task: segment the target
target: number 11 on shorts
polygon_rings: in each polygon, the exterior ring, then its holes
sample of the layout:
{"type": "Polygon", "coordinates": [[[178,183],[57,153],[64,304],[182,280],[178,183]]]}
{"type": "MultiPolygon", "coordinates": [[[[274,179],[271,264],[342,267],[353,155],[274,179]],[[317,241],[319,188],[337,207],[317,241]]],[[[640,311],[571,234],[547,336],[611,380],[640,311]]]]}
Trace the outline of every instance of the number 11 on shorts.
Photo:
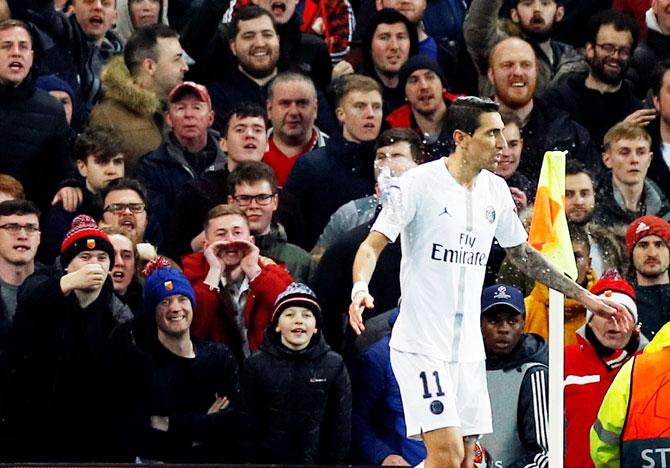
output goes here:
{"type": "MultiPolygon", "coordinates": [[[[419,375],[420,379],[422,380],[424,393],[423,394],[424,399],[432,398],[433,394],[430,392],[429,385],[429,379],[425,371],[422,371],[419,375]]],[[[446,395],[443,391],[440,382],[439,373],[437,370],[432,372],[435,382],[436,389],[437,391],[435,395],[436,397],[440,397],[446,395]]]]}

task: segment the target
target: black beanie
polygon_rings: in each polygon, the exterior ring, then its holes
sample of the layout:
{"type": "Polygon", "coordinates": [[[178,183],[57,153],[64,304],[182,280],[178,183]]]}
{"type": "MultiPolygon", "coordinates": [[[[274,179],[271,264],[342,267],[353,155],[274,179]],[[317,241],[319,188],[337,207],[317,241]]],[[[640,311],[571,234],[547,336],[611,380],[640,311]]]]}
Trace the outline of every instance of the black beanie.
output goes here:
{"type": "Polygon", "coordinates": [[[419,55],[415,55],[409,58],[401,68],[399,72],[399,89],[404,92],[407,81],[414,71],[425,69],[432,70],[441,79],[442,88],[445,88],[446,82],[443,72],[437,62],[431,58],[420,53],[419,55]]]}

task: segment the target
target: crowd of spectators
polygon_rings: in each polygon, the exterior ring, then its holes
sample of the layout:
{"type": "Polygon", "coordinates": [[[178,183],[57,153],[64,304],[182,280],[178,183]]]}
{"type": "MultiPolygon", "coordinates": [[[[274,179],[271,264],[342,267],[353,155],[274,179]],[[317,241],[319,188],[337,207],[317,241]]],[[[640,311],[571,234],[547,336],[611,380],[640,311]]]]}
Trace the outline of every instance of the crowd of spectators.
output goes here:
{"type": "MultiPolygon", "coordinates": [[[[646,432],[628,429],[637,417],[656,418],[652,413],[626,413],[608,386],[640,406],[651,396],[631,393],[631,380],[643,378],[634,366],[668,365],[666,361],[632,357],[644,349],[662,351],[668,341],[664,326],[670,319],[670,4],[669,0],[373,0],[0,0],[0,462],[182,462],[415,465],[426,456],[422,443],[405,439],[402,404],[389,359],[389,336],[399,310],[401,248],[398,240],[382,253],[369,287],[377,302],[365,315],[366,332],[357,338],[346,324],[354,256],[382,207],[381,173],[399,176],[420,164],[448,157],[454,149],[448,109],[460,95],[479,95],[496,101],[503,119],[506,145],[492,170],[507,182],[521,220],[529,223],[544,152],[566,151],[566,210],[580,286],[624,304],[636,325],[623,330],[571,300],[565,301],[565,467],[634,459],[646,432]]],[[[494,240],[488,262],[482,301],[482,324],[495,432],[480,439],[478,454],[496,466],[547,466],[548,288],[521,275],[494,240]]],[[[661,440],[644,447],[664,448],[661,440]]]]}

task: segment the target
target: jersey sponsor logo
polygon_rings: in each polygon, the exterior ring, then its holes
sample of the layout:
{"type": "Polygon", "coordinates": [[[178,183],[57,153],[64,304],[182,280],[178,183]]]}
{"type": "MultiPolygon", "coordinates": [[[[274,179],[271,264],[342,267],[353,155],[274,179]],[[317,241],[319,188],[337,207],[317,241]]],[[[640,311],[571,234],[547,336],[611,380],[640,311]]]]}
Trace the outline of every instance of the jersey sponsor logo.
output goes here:
{"type": "Polygon", "coordinates": [[[430,410],[433,414],[437,415],[441,414],[444,410],[444,406],[443,403],[438,400],[435,400],[430,403],[430,410]]]}
{"type": "Polygon", "coordinates": [[[469,265],[477,265],[481,266],[486,264],[488,251],[475,251],[476,236],[466,233],[461,233],[459,237],[459,247],[454,249],[448,248],[441,244],[437,243],[432,243],[431,259],[442,262],[469,265]]]}
{"type": "Polygon", "coordinates": [[[496,216],[496,212],[494,207],[492,206],[488,206],[485,213],[487,221],[491,224],[495,222],[496,216]]]}

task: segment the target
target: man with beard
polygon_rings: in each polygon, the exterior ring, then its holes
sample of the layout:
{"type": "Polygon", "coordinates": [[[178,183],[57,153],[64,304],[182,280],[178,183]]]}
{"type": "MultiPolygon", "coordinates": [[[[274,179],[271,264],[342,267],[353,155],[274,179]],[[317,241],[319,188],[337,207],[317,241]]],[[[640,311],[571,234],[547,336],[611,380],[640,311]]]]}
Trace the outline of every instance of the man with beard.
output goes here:
{"type": "Polygon", "coordinates": [[[543,96],[550,106],[565,110],[571,118],[585,127],[591,134],[596,144],[601,145],[605,133],[616,123],[625,120],[643,126],[647,125],[655,116],[654,109],[642,109],[642,104],[635,96],[632,89],[624,79],[630,63],[632,52],[637,44],[639,29],[634,20],[626,14],[613,10],[607,10],[599,13],[590,20],[588,31],[588,38],[585,51],[591,70],[586,74],[578,74],[570,77],[561,84],[546,91],[543,96]]]}
{"type": "Polygon", "coordinates": [[[216,117],[214,127],[219,132],[223,127],[222,117],[226,115],[229,110],[242,102],[248,102],[257,103],[264,106],[267,99],[267,87],[269,83],[278,73],[278,65],[280,48],[279,39],[273,17],[269,12],[255,5],[250,5],[241,9],[231,23],[229,44],[232,53],[237,59],[234,68],[228,72],[226,76],[207,83],[216,117]]]}
{"type": "Polygon", "coordinates": [[[307,76],[293,72],[286,72],[277,76],[271,83],[268,88],[267,112],[273,128],[268,131],[268,148],[263,157],[263,162],[271,166],[275,173],[278,187],[284,186],[295,161],[302,155],[314,149],[325,146],[329,137],[315,126],[318,104],[317,94],[313,81],[307,76]]]}
{"type": "MultiPolygon", "coordinates": [[[[570,45],[556,41],[551,38],[556,24],[560,22],[565,13],[561,0],[513,0],[510,12],[511,20],[519,27],[525,40],[529,42],[533,48],[538,61],[538,91],[542,91],[548,87],[561,81],[567,74],[588,70],[585,61],[570,45]]],[[[509,36],[498,27],[498,13],[504,4],[503,0],[473,0],[471,4],[464,22],[463,29],[466,45],[480,74],[480,95],[490,95],[491,87],[485,78],[491,51],[495,45],[509,36]]]]}
{"type": "Polygon", "coordinates": [[[534,97],[537,81],[537,64],[535,54],[531,45],[522,39],[510,37],[501,41],[491,50],[488,77],[494,88],[494,99],[499,104],[502,113],[515,115],[522,124],[521,135],[524,141],[520,164],[517,170],[532,180],[538,180],[544,152],[551,150],[569,150],[569,159],[578,159],[594,171],[598,171],[601,165],[597,152],[586,129],[572,120],[566,113],[548,106],[543,99],[534,97]]]}
{"type": "Polygon", "coordinates": [[[670,279],[668,271],[670,260],[670,253],[668,245],[670,241],[670,224],[666,221],[655,216],[643,216],[632,222],[627,229],[626,238],[627,253],[630,257],[635,276],[635,291],[637,298],[642,333],[651,340],[664,324],[670,320],[670,279]]]}

